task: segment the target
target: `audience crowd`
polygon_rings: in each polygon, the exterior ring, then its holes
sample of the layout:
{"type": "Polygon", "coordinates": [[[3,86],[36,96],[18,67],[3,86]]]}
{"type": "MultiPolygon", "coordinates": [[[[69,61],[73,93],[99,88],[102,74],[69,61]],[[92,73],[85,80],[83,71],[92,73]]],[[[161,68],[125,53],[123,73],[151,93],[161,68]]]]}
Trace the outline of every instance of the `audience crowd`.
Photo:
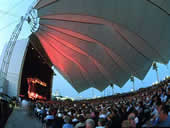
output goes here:
{"type": "Polygon", "coordinates": [[[165,80],[160,82],[160,83],[147,88],[141,89],[137,91],[133,92],[115,95],[101,98],[88,100],[72,101],[62,101],[36,102],[32,102],[32,110],[37,118],[43,122],[44,127],[51,128],[108,128],[131,127],[170,127],[170,78],[165,80]]]}

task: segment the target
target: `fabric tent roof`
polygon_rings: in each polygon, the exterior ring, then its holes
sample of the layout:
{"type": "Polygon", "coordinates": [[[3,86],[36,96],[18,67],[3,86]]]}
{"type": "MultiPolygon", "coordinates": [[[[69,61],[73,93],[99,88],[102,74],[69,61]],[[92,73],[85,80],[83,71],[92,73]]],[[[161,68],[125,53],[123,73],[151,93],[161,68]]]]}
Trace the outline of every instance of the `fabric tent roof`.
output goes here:
{"type": "MultiPolygon", "coordinates": [[[[78,92],[80,92],[90,87],[94,87],[102,91],[105,88],[111,83],[118,84],[121,88],[131,75],[135,76],[140,79],[143,79],[151,66],[153,61],[157,61],[166,64],[168,63],[170,56],[170,35],[169,37],[170,29],[170,16],[164,11],[154,4],[153,4],[156,0],[151,3],[150,0],[56,0],[40,0],[36,6],[40,19],[40,26],[39,31],[35,33],[39,39],[47,54],[51,61],[59,72],[67,79],[78,92]]],[[[169,5],[163,6],[165,10],[170,8],[170,2],[167,0],[163,0],[169,5]]],[[[163,5],[160,3],[155,3],[158,5],[163,5]]]]}

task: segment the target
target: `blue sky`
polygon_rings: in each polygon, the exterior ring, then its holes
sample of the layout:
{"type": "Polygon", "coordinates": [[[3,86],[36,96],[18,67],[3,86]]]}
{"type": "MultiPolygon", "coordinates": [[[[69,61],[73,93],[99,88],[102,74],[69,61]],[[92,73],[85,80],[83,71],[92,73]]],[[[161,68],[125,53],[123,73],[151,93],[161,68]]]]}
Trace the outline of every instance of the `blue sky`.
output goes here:
{"type": "MultiPolygon", "coordinates": [[[[0,56],[5,43],[8,42],[13,30],[19,21],[21,16],[24,16],[29,6],[33,1],[34,0],[0,0],[0,56]]],[[[95,95],[97,96],[101,96],[108,95],[112,94],[112,90],[111,87],[106,88],[103,92],[99,92],[97,89],[91,88],[86,90],[81,93],[80,94],[76,92],[68,82],[55,70],[56,74],[53,79],[53,94],[57,91],[59,91],[61,95],[65,96],[74,97],[74,98],[79,97],[86,98],[90,98],[95,95]]],[[[157,81],[156,75],[155,71],[151,68],[148,72],[144,80],[142,81],[136,78],[135,79],[135,89],[137,89],[149,86],[153,83],[157,81]]],[[[169,61],[168,65],[158,64],[158,68],[159,76],[161,80],[165,78],[165,76],[166,76],[170,75],[170,63],[169,61]]],[[[117,93],[127,92],[131,90],[132,88],[132,84],[130,81],[126,81],[128,82],[121,88],[117,86],[114,87],[114,92],[117,93]]],[[[31,34],[29,25],[25,22],[23,26],[23,28],[19,37],[19,39],[25,39],[31,34]]]]}

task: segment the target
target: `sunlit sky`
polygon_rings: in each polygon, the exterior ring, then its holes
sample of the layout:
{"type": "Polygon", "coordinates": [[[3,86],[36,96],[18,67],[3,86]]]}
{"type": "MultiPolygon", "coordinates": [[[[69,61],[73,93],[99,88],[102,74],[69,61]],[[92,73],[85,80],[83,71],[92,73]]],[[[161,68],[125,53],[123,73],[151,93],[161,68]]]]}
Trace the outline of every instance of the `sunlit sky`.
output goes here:
{"type": "MultiPolygon", "coordinates": [[[[1,54],[5,44],[8,42],[13,30],[14,30],[15,26],[19,23],[21,16],[24,16],[28,8],[33,1],[34,0],[0,0],[0,56],[1,54]]],[[[55,70],[56,76],[54,76],[53,81],[53,92],[54,94],[57,90],[62,96],[66,96],[75,98],[79,97],[86,98],[90,98],[94,96],[103,96],[110,95],[112,94],[112,90],[110,86],[107,88],[102,92],[98,91],[97,89],[91,88],[88,89],[80,93],[77,93],[73,87],[56,71],[58,70],[55,70]]],[[[151,68],[148,72],[144,80],[142,81],[136,78],[135,79],[135,89],[143,88],[149,86],[153,85],[151,84],[157,81],[156,72],[151,68]]],[[[166,76],[170,75],[170,61],[167,65],[159,64],[158,65],[158,71],[160,80],[163,80],[166,76]]],[[[121,88],[115,85],[114,89],[114,93],[119,93],[132,91],[130,90],[133,88],[131,80],[127,81],[125,85],[121,88]]],[[[28,38],[31,33],[30,30],[29,25],[25,22],[23,26],[23,28],[20,34],[19,39],[24,39],[28,38]]]]}

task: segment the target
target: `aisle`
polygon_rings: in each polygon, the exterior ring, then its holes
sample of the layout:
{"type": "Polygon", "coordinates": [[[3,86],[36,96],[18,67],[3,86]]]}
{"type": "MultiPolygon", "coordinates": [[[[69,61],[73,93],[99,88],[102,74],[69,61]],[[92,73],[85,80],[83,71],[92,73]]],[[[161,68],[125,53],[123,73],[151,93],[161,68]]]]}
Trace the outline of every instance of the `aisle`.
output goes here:
{"type": "Polygon", "coordinates": [[[18,108],[16,107],[9,118],[6,124],[5,128],[42,128],[42,123],[38,120],[35,118],[33,118],[27,115],[29,114],[24,110],[20,108],[18,108]]]}

